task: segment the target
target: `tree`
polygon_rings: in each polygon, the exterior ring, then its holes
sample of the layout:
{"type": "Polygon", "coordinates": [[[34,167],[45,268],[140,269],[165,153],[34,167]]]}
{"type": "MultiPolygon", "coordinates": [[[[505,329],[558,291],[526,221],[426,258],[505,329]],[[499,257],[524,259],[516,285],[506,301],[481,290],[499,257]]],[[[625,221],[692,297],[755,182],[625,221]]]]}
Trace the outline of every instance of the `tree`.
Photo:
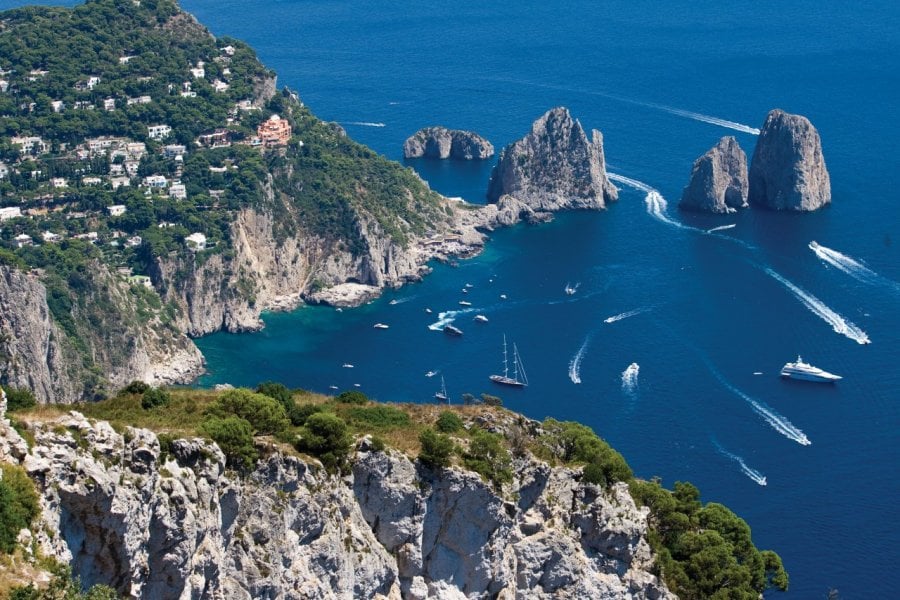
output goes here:
{"type": "Polygon", "coordinates": [[[426,428],[421,433],[419,437],[421,448],[418,458],[423,464],[436,469],[450,467],[451,457],[454,449],[454,445],[451,439],[446,435],[439,433],[430,428],[426,428]]]}
{"type": "Polygon", "coordinates": [[[45,588],[39,589],[32,585],[15,587],[10,591],[9,600],[118,600],[119,596],[113,588],[99,584],[92,586],[89,590],[82,592],[80,580],[72,576],[71,568],[67,565],[58,564],[50,568],[53,577],[45,588]]]}
{"type": "Polygon", "coordinates": [[[19,531],[24,528],[29,528],[34,519],[38,516],[40,509],[37,494],[31,481],[22,469],[11,465],[3,464],[0,468],[3,472],[0,481],[0,552],[10,553],[14,550],[19,531]]]}
{"type": "Polygon", "coordinates": [[[502,400],[500,397],[492,395],[485,393],[481,393],[481,403],[488,406],[502,406],[503,404],[502,400]]]}
{"type": "Polygon", "coordinates": [[[27,409],[36,406],[36,400],[31,390],[24,388],[15,388],[3,386],[7,399],[7,411],[13,411],[27,409]]]}
{"type": "Polygon", "coordinates": [[[225,391],[208,410],[210,415],[222,417],[230,415],[234,415],[246,420],[257,434],[278,434],[289,426],[289,421],[284,408],[277,400],[244,388],[225,391]]]}
{"type": "Polygon", "coordinates": [[[336,415],[330,413],[320,412],[312,415],[307,418],[297,445],[298,450],[310,453],[321,460],[326,469],[333,472],[341,470],[349,456],[352,445],[352,439],[345,421],[336,415]]]}
{"type": "Polygon", "coordinates": [[[219,445],[226,457],[228,466],[238,469],[247,469],[252,467],[258,456],[253,439],[253,430],[251,424],[244,419],[236,416],[218,417],[213,416],[206,419],[201,426],[201,430],[219,445]]]}
{"type": "Polygon", "coordinates": [[[157,407],[166,406],[169,404],[171,398],[168,392],[159,388],[152,388],[144,392],[141,402],[142,409],[149,410],[157,407]]]}
{"type": "Polygon", "coordinates": [[[294,405],[293,393],[283,384],[269,381],[258,384],[256,392],[277,400],[288,410],[294,405]]]}
{"type": "Polygon", "coordinates": [[[499,435],[476,429],[473,433],[468,452],[464,456],[464,462],[467,467],[477,472],[490,481],[498,488],[503,484],[512,480],[511,460],[508,452],[502,443],[503,437],[499,435]]]}
{"type": "Polygon", "coordinates": [[[368,403],[369,399],[365,394],[357,390],[349,390],[343,392],[336,397],[337,402],[348,404],[355,404],[360,405],[368,403]]]}

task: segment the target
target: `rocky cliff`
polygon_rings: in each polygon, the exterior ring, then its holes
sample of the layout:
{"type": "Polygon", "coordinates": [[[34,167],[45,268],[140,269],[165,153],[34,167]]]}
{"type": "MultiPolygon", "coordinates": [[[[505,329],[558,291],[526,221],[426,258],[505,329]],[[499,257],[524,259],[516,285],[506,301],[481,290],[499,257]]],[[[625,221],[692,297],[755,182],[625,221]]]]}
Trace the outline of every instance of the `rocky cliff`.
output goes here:
{"type": "Polygon", "coordinates": [[[746,155],[734,137],[727,136],[720,139],[716,145],[694,162],[689,184],[684,188],[679,207],[683,209],[719,213],[728,213],[748,206],[748,176],[746,155]]]}
{"type": "Polygon", "coordinates": [[[505,195],[510,195],[536,211],[551,211],[568,208],[579,209],[603,209],[609,201],[617,200],[617,190],[607,178],[601,132],[594,130],[590,141],[580,123],[574,119],[566,108],[558,107],[549,111],[534,122],[530,133],[520,140],[506,147],[492,173],[487,195],[489,202],[495,202],[505,195]]]}
{"type": "Polygon", "coordinates": [[[421,157],[438,159],[481,160],[494,156],[494,146],[486,139],[473,132],[460,130],[452,130],[442,127],[428,127],[420,130],[408,138],[404,143],[403,149],[405,158],[417,158],[421,157]]]}
{"type": "Polygon", "coordinates": [[[22,464],[38,486],[43,517],[32,533],[42,553],[71,565],[84,584],[105,583],[131,598],[381,598],[402,599],[547,598],[675,598],[650,571],[654,560],[647,541],[647,508],[637,508],[623,483],[606,490],[580,482],[580,472],[524,457],[515,461],[513,483],[500,495],[476,474],[456,468],[432,471],[393,450],[378,451],[365,438],[359,443],[352,473],[342,478],[328,475],[319,466],[270,448],[255,470],[243,477],[226,470],[224,457],[216,445],[196,438],[164,442],[148,430],[127,428],[120,434],[105,422],[91,422],[75,411],[50,421],[27,424],[34,443],[28,446],[0,415],[0,459],[22,464]]]}
{"type": "Polygon", "coordinates": [[[806,117],[787,113],[776,108],[768,114],[758,139],[749,170],[749,203],[775,210],[810,211],[818,209],[831,202],[830,178],[825,164],[818,132],[806,117]]]}
{"type": "Polygon", "coordinates": [[[84,271],[69,276],[68,287],[53,287],[50,298],[59,315],[54,316],[48,301],[48,291],[40,274],[21,272],[0,264],[0,380],[9,386],[31,389],[39,402],[70,402],[82,398],[92,398],[122,386],[135,378],[156,385],[190,382],[202,370],[202,356],[194,344],[175,327],[164,322],[161,308],[148,305],[141,291],[133,288],[98,263],[91,263],[84,271]]]}

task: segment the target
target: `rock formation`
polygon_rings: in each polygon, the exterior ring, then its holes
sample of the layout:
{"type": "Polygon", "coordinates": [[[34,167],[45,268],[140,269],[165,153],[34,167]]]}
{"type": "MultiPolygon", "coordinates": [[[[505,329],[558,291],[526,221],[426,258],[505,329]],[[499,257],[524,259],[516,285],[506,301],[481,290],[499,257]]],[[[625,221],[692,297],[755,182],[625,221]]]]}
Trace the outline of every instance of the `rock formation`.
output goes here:
{"type": "Polygon", "coordinates": [[[603,209],[609,201],[617,200],[617,190],[607,178],[601,132],[594,130],[589,141],[579,122],[572,117],[566,108],[558,107],[549,111],[534,122],[530,133],[520,140],[506,147],[492,173],[487,195],[489,202],[497,202],[503,195],[510,195],[536,211],[552,211],[569,208],[580,209],[603,209]]]}
{"type": "Polygon", "coordinates": [[[683,209],[720,213],[733,212],[737,209],[747,207],[748,185],[747,158],[734,136],[727,136],[720,139],[716,145],[694,162],[689,184],[684,189],[679,207],[683,209]]]}
{"type": "Polygon", "coordinates": [[[494,155],[494,149],[491,143],[474,132],[459,130],[452,130],[442,127],[428,127],[420,130],[408,138],[404,143],[404,158],[417,158],[421,157],[438,159],[479,160],[490,158],[494,155]]]}
{"type": "Polygon", "coordinates": [[[813,211],[831,202],[830,180],[823,156],[819,134],[807,118],[775,109],[769,113],[759,136],[750,166],[749,177],[749,203],[775,210],[813,211]]]}
{"type": "Polygon", "coordinates": [[[505,495],[498,494],[476,474],[456,468],[433,472],[395,451],[376,451],[365,438],[359,444],[352,473],[342,478],[325,474],[321,467],[270,448],[253,472],[240,477],[226,470],[224,456],[216,445],[199,439],[176,439],[164,445],[149,430],[126,428],[121,435],[105,422],[91,422],[75,411],[51,421],[28,425],[34,439],[30,449],[0,414],[0,458],[23,465],[38,487],[43,516],[32,530],[43,555],[71,564],[84,585],[106,583],[128,598],[358,598],[421,599],[608,598],[675,599],[652,572],[654,561],[646,538],[648,509],[636,507],[624,483],[605,490],[579,481],[579,471],[521,457],[514,464],[515,480],[505,495]]]}

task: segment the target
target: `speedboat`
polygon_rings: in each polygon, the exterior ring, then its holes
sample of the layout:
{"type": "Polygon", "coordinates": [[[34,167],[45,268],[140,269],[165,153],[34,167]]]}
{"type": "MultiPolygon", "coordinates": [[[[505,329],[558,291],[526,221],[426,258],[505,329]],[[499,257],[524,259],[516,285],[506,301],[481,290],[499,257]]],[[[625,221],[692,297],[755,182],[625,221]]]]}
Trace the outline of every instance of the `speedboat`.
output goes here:
{"type": "Polygon", "coordinates": [[[464,301],[459,301],[459,305],[468,307],[472,305],[472,303],[467,301],[466,301],[462,300],[464,301]]]}
{"type": "Polygon", "coordinates": [[[488,318],[484,315],[479,314],[474,317],[473,320],[479,322],[483,323],[487,323],[488,322],[488,318]]]}
{"type": "Polygon", "coordinates": [[[354,365],[350,363],[345,363],[341,366],[344,368],[354,368],[354,365]]]}
{"type": "Polygon", "coordinates": [[[386,324],[382,323],[375,323],[373,327],[377,329],[387,329],[390,327],[386,324]]]}
{"type": "Polygon", "coordinates": [[[463,334],[462,330],[450,324],[444,326],[443,331],[447,334],[453,336],[462,336],[463,334]]]}
{"type": "Polygon", "coordinates": [[[832,383],[842,379],[842,377],[831,373],[807,363],[803,362],[801,357],[798,355],[796,362],[789,362],[785,364],[781,371],[781,376],[787,378],[818,382],[832,383]]]}

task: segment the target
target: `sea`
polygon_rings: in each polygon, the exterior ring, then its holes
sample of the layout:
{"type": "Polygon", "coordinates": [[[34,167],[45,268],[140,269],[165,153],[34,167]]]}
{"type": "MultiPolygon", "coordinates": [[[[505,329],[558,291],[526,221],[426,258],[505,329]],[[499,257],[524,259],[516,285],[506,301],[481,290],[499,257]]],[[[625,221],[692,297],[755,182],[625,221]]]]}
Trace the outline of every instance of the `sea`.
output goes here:
{"type": "MultiPolygon", "coordinates": [[[[735,2],[709,1],[444,2],[313,0],[182,0],[181,4],[216,34],[243,39],[320,118],[341,123],[351,137],[402,163],[402,141],[421,127],[437,125],[478,131],[499,149],[528,133],[532,121],[554,106],[567,106],[586,128],[603,131],[606,158],[621,197],[605,211],[559,213],[552,223],[494,231],[482,254],[455,266],[434,263],[432,274],[356,309],[312,307],[264,315],[266,329],[257,333],[212,335],[196,340],[209,365],[198,385],[251,385],[267,379],[324,393],[356,388],[382,401],[431,402],[443,380],[454,404],[466,393],[499,395],[505,406],[536,419],[578,420],[590,426],[624,455],[638,476],[697,484],[705,501],[724,503],[749,522],[757,546],[779,552],[791,577],[789,593],[766,596],[815,600],[836,589],[842,599],[897,598],[900,557],[900,214],[897,141],[900,137],[900,4],[881,0],[853,4],[834,0],[735,2]],[[833,205],[811,214],[783,214],[755,209],[719,216],[679,212],[677,204],[694,160],[726,135],[734,135],[750,157],[767,112],[774,107],[807,116],[819,130],[832,185],[833,205]],[[781,380],[778,370],[797,356],[845,378],[834,386],[781,380]],[[504,337],[520,356],[530,385],[520,390],[496,386],[487,377],[502,371],[504,337]],[[450,322],[465,332],[450,338],[440,329],[450,322]]],[[[493,162],[410,161],[404,162],[443,194],[483,203],[493,162]]]]}

